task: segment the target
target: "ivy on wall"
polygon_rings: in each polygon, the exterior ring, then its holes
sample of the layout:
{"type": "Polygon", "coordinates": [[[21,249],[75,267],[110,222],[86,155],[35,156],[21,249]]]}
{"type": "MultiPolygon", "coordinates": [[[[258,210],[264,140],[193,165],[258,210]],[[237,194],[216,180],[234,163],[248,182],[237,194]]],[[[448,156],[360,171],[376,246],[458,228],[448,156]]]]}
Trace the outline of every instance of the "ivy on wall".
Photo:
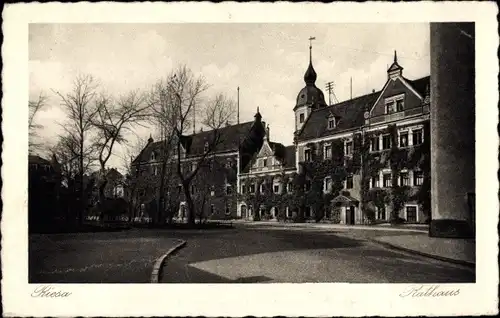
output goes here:
{"type": "Polygon", "coordinates": [[[391,222],[399,222],[404,221],[399,218],[399,213],[407,201],[414,200],[422,206],[425,215],[429,216],[430,208],[430,132],[429,121],[424,124],[424,143],[410,148],[398,148],[398,133],[396,125],[390,125],[386,130],[380,130],[375,133],[367,133],[360,148],[361,152],[363,175],[361,182],[361,198],[363,205],[364,214],[368,219],[373,221],[375,218],[375,213],[374,206],[384,210],[385,204],[391,204],[392,208],[392,212],[390,218],[391,222]],[[416,170],[422,170],[424,174],[424,182],[414,194],[411,193],[411,187],[397,184],[403,169],[416,170]],[[370,178],[374,176],[378,176],[379,171],[385,168],[390,169],[392,174],[392,185],[390,189],[369,189],[370,178]],[[378,135],[390,133],[391,147],[389,150],[382,150],[377,152],[371,153],[369,147],[369,142],[370,138],[378,135]]]}

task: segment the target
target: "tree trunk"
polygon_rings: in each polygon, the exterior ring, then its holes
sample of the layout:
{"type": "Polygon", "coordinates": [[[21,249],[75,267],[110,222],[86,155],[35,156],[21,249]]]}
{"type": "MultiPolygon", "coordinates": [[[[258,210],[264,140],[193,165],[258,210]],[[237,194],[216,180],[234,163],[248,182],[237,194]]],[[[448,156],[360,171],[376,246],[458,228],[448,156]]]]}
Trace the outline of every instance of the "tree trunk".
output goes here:
{"type": "Polygon", "coordinates": [[[195,224],[195,215],[196,217],[195,210],[195,205],[191,195],[189,187],[190,183],[183,183],[183,187],[186,201],[188,207],[187,212],[187,218],[188,224],[193,225],[195,224]]]}
{"type": "Polygon", "coordinates": [[[102,223],[105,215],[105,200],[106,202],[105,193],[105,189],[107,182],[107,181],[105,178],[99,186],[99,210],[100,220],[102,223]]]}

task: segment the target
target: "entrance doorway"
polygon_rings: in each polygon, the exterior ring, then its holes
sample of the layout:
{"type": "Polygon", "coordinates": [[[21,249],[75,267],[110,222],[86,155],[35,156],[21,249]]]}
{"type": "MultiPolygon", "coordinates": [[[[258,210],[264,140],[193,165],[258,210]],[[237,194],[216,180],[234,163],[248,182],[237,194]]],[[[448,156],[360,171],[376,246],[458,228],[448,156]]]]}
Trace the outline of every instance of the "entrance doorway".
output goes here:
{"type": "Polygon", "coordinates": [[[355,208],[354,206],[350,206],[346,208],[347,210],[347,224],[352,225],[356,224],[355,223],[355,208]]]}
{"type": "Polygon", "coordinates": [[[246,219],[247,217],[247,209],[246,205],[241,205],[241,217],[242,219],[246,219]]]}

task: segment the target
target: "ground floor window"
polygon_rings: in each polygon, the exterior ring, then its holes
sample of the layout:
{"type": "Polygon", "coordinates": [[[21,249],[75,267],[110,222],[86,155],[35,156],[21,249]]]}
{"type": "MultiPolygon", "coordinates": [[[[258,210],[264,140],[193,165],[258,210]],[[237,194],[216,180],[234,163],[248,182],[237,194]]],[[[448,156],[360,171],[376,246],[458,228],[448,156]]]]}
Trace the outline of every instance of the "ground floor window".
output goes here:
{"type": "Polygon", "coordinates": [[[286,216],[289,218],[291,218],[293,214],[292,215],[292,211],[288,206],[286,209],[286,216]]]}
{"type": "Polygon", "coordinates": [[[409,223],[416,223],[417,221],[417,206],[406,206],[406,221],[409,223]]]}
{"type": "Polygon", "coordinates": [[[376,207],[376,209],[375,216],[377,220],[386,220],[386,211],[385,206],[381,207],[376,207]]]}

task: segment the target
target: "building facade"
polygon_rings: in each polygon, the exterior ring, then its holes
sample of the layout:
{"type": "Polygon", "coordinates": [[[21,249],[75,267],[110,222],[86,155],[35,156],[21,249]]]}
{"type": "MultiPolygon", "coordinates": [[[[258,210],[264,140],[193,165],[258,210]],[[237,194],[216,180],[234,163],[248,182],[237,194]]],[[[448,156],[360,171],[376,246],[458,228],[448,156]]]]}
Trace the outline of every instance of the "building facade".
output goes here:
{"type": "Polygon", "coordinates": [[[313,85],[316,77],[311,62],[304,78],[307,90],[303,89],[299,94],[294,110],[296,121],[295,143],[297,154],[297,169],[303,173],[307,184],[307,191],[323,192],[323,197],[334,198],[306,206],[305,218],[330,219],[347,224],[359,224],[377,221],[381,222],[392,221],[397,222],[420,223],[426,222],[428,218],[430,189],[428,182],[429,176],[429,76],[412,81],[403,76],[403,67],[399,65],[395,51],[394,61],[387,71],[387,81],[380,90],[329,106],[324,102],[322,92],[313,85]]]}
{"type": "MultiPolygon", "coordinates": [[[[237,200],[239,181],[238,176],[242,166],[247,166],[255,154],[261,149],[265,133],[265,124],[258,109],[253,121],[232,125],[227,125],[217,130],[201,131],[195,134],[179,136],[181,147],[181,172],[186,179],[192,174],[193,178],[189,185],[190,196],[194,203],[197,219],[233,219],[238,217],[237,200]],[[210,150],[215,133],[217,137],[217,144],[210,150]]],[[[188,204],[183,186],[177,170],[177,158],[174,154],[167,158],[165,166],[163,164],[165,141],[156,142],[150,137],[148,144],[132,163],[133,181],[128,190],[128,195],[134,206],[134,220],[151,222],[157,219],[166,219],[182,221],[186,220],[188,211],[188,204]],[[165,167],[164,196],[163,203],[159,197],[162,172],[165,167]]]]}
{"type": "MultiPolygon", "coordinates": [[[[305,86],[298,93],[294,107],[294,144],[287,146],[271,141],[270,128],[266,126],[259,111],[252,122],[224,127],[218,133],[228,139],[208,156],[204,167],[200,169],[191,185],[191,193],[199,213],[208,219],[230,219],[237,218],[255,220],[268,219],[282,221],[326,221],[345,224],[360,224],[378,222],[394,222],[423,223],[428,221],[430,208],[430,158],[429,117],[430,107],[429,76],[413,80],[403,77],[403,67],[398,63],[396,51],[393,62],[387,70],[387,79],[379,90],[331,105],[326,104],[323,92],[316,85],[317,74],[313,66],[311,54],[308,67],[304,75],[305,86]]],[[[138,213],[142,216],[149,214],[147,206],[158,206],[158,185],[162,142],[154,142],[151,138],[149,143],[133,163],[136,178],[148,180],[133,200],[139,203],[138,213]]],[[[182,168],[189,172],[197,169],[193,165],[203,153],[207,136],[212,132],[202,132],[183,137],[182,168]]],[[[166,192],[166,210],[171,210],[173,219],[184,219],[187,212],[184,193],[174,171],[171,175],[170,187],[166,192]]]]}

